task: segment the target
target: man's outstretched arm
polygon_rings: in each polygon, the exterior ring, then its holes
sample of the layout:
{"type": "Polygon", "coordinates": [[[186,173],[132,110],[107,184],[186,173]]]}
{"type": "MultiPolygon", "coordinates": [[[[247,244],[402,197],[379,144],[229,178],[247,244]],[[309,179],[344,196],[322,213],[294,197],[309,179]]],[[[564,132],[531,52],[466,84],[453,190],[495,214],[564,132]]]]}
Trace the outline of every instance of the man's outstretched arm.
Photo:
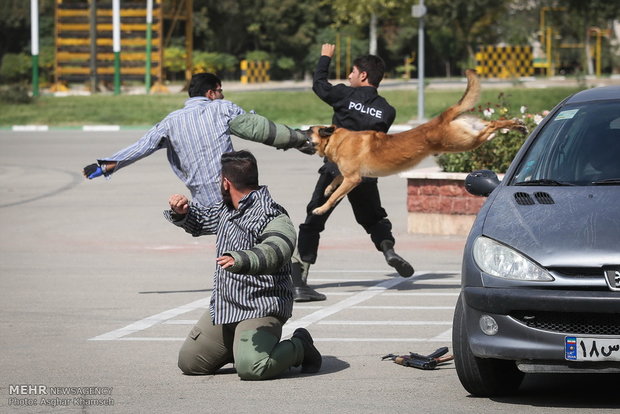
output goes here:
{"type": "Polygon", "coordinates": [[[303,131],[297,129],[293,129],[285,125],[276,123],[258,114],[246,113],[234,118],[229,125],[231,134],[246,140],[257,142],[280,149],[287,149],[294,148],[306,154],[314,154],[316,151],[311,141],[310,136],[303,131]]]}

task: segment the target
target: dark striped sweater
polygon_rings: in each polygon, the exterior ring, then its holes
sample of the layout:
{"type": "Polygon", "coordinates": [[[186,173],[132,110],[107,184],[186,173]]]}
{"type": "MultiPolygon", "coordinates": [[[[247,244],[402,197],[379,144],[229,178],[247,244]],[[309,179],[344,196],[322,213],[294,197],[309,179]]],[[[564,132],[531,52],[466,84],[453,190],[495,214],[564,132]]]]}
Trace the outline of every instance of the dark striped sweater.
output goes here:
{"type": "Polygon", "coordinates": [[[262,186],[244,197],[239,203],[239,209],[230,209],[221,202],[206,208],[193,202],[187,215],[177,216],[169,210],[164,213],[169,221],[196,237],[203,235],[216,234],[216,244],[217,256],[230,255],[235,259],[235,265],[226,270],[216,265],[213,281],[213,289],[210,304],[210,312],[214,324],[226,324],[259,317],[272,316],[288,319],[292,313],[293,300],[292,285],[290,274],[290,260],[296,241],[295,229],[284,208],[273,201],[266,187],[262,186]]]}

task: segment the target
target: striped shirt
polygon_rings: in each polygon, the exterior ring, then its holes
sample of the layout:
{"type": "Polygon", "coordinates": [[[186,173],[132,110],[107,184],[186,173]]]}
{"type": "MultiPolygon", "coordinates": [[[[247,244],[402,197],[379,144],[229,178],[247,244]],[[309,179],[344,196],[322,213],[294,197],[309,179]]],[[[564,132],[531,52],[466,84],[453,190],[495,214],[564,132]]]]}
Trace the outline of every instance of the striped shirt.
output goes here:
{"type": "Polygon", "coordinates": [[[233,150],[229,129],[229,122],[237,116],[246,112],[242,108],[227,100],[211,100],[205,97],[194,97],[186,100],[184,108],[174,111],[153,127],[137,142],[108,158],[99,159],[98,161],[117,161],[115,171],[143,158],[160,149],[166,148],[169,163],[173,171],[187,186],[194,200],[206,206],[213,204],[221,200],[220,184],[221,178],[221,154],[233,150]]]}
{"type": "Polygon", "coordinates": [[[290,260],[296,240],[295,229],[284,208],[273,201],[266,186],[262,186],[257,190],[253,191],[240,200],[238,209],[228,208],[223,202],[207,207],[192,203],[188,214],[181,216],[175,214],[170,210],[163,212],[167,219],[195,237],[216,233],[216,243],[217,257],[230,254],[235,260],[235,266],[226,269],[216,265],[213,281],[213,287],[210,305],[210,312],[213,323],[217,325],[233,323],[244,320],[269,316],[287,319],[292,315],[293,299],[293,289],[290,273],[290,260]]]}

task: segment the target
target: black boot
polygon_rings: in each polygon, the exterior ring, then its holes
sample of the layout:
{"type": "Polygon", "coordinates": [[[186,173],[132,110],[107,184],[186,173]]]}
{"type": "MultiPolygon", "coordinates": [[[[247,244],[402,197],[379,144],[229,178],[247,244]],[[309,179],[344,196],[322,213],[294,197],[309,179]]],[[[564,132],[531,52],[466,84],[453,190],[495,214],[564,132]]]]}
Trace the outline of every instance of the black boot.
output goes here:
{"type": "Polygon", "coordinates": [[[326,296],[309,287],[306,282],[309,268],[309,264],[305,263],[302,270],[302,264],[299,262],[293,262],[291,265],[291,273],[294,289],[294,300],[298,302],[321,301],[326,299],[326,296]]]}
{"type": "Polygon", "coordinates": [[[297,338],[303,343],[304,355],[301,364],[301,373],[315,373],[320,370],[322,363],[322,357],[320,353],[313,344],[313,340],[309,332],[303,328],[298,328],[293,332],[292,338],[297,338]]]}
{"type": "Polygon", "coordinates": [[[381,249],[388,264],[396,269],[398,273],[401,277],[409,277],[414,274],[414,270],[412,266],[404,259],[394,252],[394,242],[390,240],[383,240],[380,245],[381,249]]]}

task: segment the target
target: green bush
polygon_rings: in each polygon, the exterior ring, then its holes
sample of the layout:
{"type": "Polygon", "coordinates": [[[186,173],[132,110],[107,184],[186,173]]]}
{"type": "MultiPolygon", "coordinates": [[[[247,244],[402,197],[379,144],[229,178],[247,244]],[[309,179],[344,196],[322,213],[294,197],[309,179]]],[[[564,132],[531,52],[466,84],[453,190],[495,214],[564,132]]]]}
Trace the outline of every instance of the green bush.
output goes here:
{"type": "MultiPolygon", "coordinates": [[[[481,169],[488,169],[500,173],[504,173],[528,136],[516,130],[500,131],[495,132],[495,137],[473,151],[456,153],[445,153],[436,157],[437,164],[446,172],[469,172],[481,169]]],[[[527,114],[527,109],[522,106],[516,115],[506,103],[504,94],[500,93],[498,97],[499,103],[493,104],[480,105],[474,109],[473,113],[477,116],[484,119],[505,119],[518,118],[523,120],[530,133],[542,119],[543,114],[527,114]]]]}
{"type": "Polygon", "coordinates": [[[33,99],[30,93],[30,88],[26,84],[20,83],[18,84],[8,85],[0,87],[0,102],[8,104],[24,104],[31,103],[33,99]]]}
{"type": "Polygon", "coordinates": [[[26,79],[29,77],[32,69],[32,58],[28,55],[24,53],[16,54],[12,53],[8,53],[3,56],[1,65],[0,66],[0,78],[3,83],[26,79]]]}
{"type": "Polygon", "coordinates": [[[207,72],[215,73],[219,75],[224,72],[232,72],[236,70],[239,61],[232,55],[224,53],[208,52],[193,52],[193,67],[194,73],[207,72]]]}

